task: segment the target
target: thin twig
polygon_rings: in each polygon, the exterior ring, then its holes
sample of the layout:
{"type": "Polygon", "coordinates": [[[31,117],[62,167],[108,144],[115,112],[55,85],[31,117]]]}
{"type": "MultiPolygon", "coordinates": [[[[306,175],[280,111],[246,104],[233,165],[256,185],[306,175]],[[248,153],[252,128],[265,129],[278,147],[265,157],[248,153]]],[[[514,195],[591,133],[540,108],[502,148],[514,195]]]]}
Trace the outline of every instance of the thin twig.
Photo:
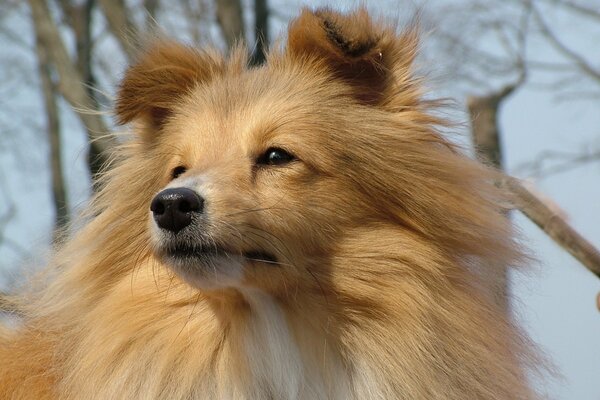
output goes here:
{"type": "Polygon", "coordinates": [[[560,246],[568,252],[595,275],[600,278],[600,252],[593,244],[588,241],[566,222],[565,219],[556,213],[534,194],[521,184],[519,180],[508,176],[502,184],[515,195],[515,204],[520,211],[541,229],[560,246]]]}
{"type": "Polygon", "coordinates": [[[535,7],[533,7],[534,16],[540,28],[542,35],[549,40],[555,49],[568,59],[572,61],[583,73],[596,80],[600,80],[600,71],[585,58],[566,45],[549,26],[547,22],[543,17],[540,11],[535,7]]]}
{"type": "Polygon", "coordinates": [[[575,153],[571,153],[549,150],[541,152],[534,160],[518,165],[515,169],[519,175],[527,174],[539,178],[545,178],[554,174],[567,172],[572,169],[595,162],[600,162],[600,149],[585,149],[580,152],[575,153]]]}

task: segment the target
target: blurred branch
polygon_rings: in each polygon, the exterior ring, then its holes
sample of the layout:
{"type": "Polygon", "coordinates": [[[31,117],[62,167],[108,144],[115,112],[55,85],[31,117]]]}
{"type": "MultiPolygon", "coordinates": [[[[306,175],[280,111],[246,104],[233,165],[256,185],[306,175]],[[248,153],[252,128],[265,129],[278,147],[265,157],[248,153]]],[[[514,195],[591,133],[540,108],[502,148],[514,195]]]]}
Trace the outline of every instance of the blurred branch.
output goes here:
{"type": "MultiPolygon", "coordinates": [[[[471,132],[474,146],[478,158],[485,163],[493,166],[498,169],[504,169],[502,142],[499,124],[499,110],[504,101],[516,90],[526,82],[527,70],[525,64],[525,58],[530,16],[530,9],[525,7],[521,16],[512,40],[501,25],[496,25],[497,35],[518,76],[514,82],[505,85],[499,89],[494,90],[483,96],[471,96],[466,100],[471,122],[471,132]]],[[[508,291],[509,280],[507,268],[497,268],[490,272],[490,286],[495,289],[495,295],[499,304],[505,311],[509,312],[508,291]]]]}
{"type": "Polygon", "coordinates": [[[52,182],[52,189],[55,214],[55,234],[61,230],[68,222],[68,205],[64,177],[62,171],[59,110],[57,105],[55,89],[52,81],[52,77],[50,61],[45,47],[42,45],[40,36],[36,36],[36,49],[38,64],[38,69],[46,114],[47,124],[46,128],[49,142],[50,152],[50,162],[52,182]]]}
{"type": "Polygon", "coordinates": [[[95,102],[89,95],[84,84],[85,79],[73,63],[70,58],[57,26],[45,0],[29,0],[33,24],[41,43],[46,49],[51,62],[58,74],[58,89],[62,95],[69,103],[76,112],[86,129],[90,143],[90,150],[89,161],[92,177],[98,172],[100,166],[108,161],[109,155],[116,144],[116,139],[110,134],[109,130],[97,109],[95,102]]]}
{"type": "Polygon", "coordinates": [[[6,212],[2,215],[0,215],[0,243],[3,243],[4,239],[4,231],[6,227],[16,212],[15,204],[11,202],[8,204],[8,208],[6,212]]]}
{"type": "Polygon", "coordinates": [[[575,12],[585,17],[596,19],[600,19],[600,8],[592,6],[588,6],[568,0],[549,0],[549,3],[558,5],[564,8],[575,12]]]}
{"type": "Polygon", "coordinates": [[[508,176],[502,184],[516,196],[516,206],[521,212],[539,227],[551,238],[559,245],[568,252],[595,275],[600,278],[600,252],[595,247],[576,231],[560,216],[549,207],[535,195],[521,184],[517,179],[508,176]]]}
{"type": "Polygon", "coordinates": [[[194,44],[199,46],[203,46],[208,33],[205,31],[207,23],[207,14],[212,14],[212,10],[209,10],[209,5],[207,4],[207,0],[186,0],[180,2],[181,7],[184,14],[188,32],[191,37],[194,44]]]}
{"type": "Polygon", "coordinates": [[[245,42],[245,32],[242,8],[240,0],[215,0],[217,20],[228,48],[230,49],[240,42],[245,42]]]}
{"type": "Polygon", "coordinates": [[[5,246],[10,248],[24,258],[28,257],[29,255],[26,249],[25,249],[16,242],[9,238],[4,235],[4,231],[10,221],[14,216],[16,212],[16,207],[14,203],[10,202],[7,210],[4,214],[0,216],[0,245],[5,246]]]}
{"type": "Polygon", "coordinates": [[[266,61],[265,55],[269,45],[269,26],[268,22],[269,18],[269,10],[267,0],[254,0],[255,22],[254,26],[255,36],[255,46],[252,54],[251,61],[252,65],[260,65],[266,61]]]}
{"type": "MultiPolygon", "coordinates": [[[[131,17],[124,0],[98,0],[108,24],[110,30],[118,42],[122,50],[130,62],[137,53],[135,44],[139,39],[139,30],[131,17]]],[[[157,6],[157,1],[144,1],[150,15],[154,18],[154,14],[157,6]]]]}
{"type": "Polygon", "coordinates": [[[554,174],[564,172],[592,162],[600,162],[600,149],[585,149],[579,153],[569,154],[569,153],[554,151],[545,151],[541,153],[532,161],[520,165],[515,169],[520,174],[525,174],[537,177],[547,177],[554,174]],[[548,166],[546,164],[553,163],[548,166]]]}
{"type": "Polygon", "coordinates": [[[484,96],[472,96],[468,98],[467,104],[471,120],[471,124],[473,143],[479,157],[483,162],[491,165],[499,169],[503,169],[502,148],[500,134],[498,124],[498,115],[499,109],[503,101],[515,91],[518,87],[524,83],[525,78],[524,74],[515,82],[505,86],[499,90],[484,96]]]}
{"type": "MultiPolygon", "coordinates": [[[[95,0],[85,0],[80,4],[76,4],[69,0],[61,0],[60,3],[63,13],[68,24],[73,31],[76,42],[76,66],[82,76],[86,86],[90,87],[95,84],[91,67],[92,57],[92,35],[91,31],[92,19],[92,15],[95,4],[95,0]]],[[[93,96],[88,89],[88,95],[93,96]]]]}
{"type": "Polygon", "coordinates": [[[596,80],[600,81],[600,70],[596,68],[587,60],[582,56],[570,48],[563,42],[559,38],[550,28],[538,9],[534,6],[532,6],[533,15],[540,28],[542,36],[544,36],[553,46],[557,50],[565,57],[573,62],[583,73],[596,80]]]}
{"type": "MultiPolygon", "coordinates": [[[[93,18],[96,0],[86,0],[77,4],[68,0],[61,0],[60,3],[68,24],[73,31],[76,45],[76,67],[82,77],[84,88],[93,105],[93,110],[100,110],[100,102],[98,98],[97,82],[92,65],[93,40],[92,31],[93,18]]],[[[102,158],[98,148],[91,145],[89,155],[89,166],[92,177],[101,169],[102,165],[100,161],[102,158]]]]}
{"type": "Polygon", "coordinates": [[[12,31],[8,28],[6,26],[0,25],[0,34],[4,36],[10,40],[18,44],[21,48],[25,49],[29,49],[31,48],[30,43],[29,43],[20,35],[19,34],[12,31]]]}
{"type": "MultiPolygon", "coordinates": [[[[503,156],[501,139],[498,118],[499,109],[503,101],[509,97],[525,80],[525,73],[523,72],[520,78],[515,82],[485,96],[470,96],[467,103],[471,121],[471,132],[474,146],[478,158],[483,162],[493,166],[498,169],[503,169],[503,156]]],[[[506,268],[496,268],[490,272],[491,287],[495,289],[498,304],[507,312],[509,308],[508,297],[508,273],[506,268]]]]}

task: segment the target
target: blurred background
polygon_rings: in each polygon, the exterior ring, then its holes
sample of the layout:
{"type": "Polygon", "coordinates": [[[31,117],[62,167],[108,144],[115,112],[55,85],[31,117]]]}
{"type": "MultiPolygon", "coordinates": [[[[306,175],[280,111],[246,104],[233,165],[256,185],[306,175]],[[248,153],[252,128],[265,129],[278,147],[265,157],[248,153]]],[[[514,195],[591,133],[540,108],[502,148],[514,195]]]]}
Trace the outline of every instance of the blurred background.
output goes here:
{"type": "MultiPolygon", "coordinates": [[[[416,70],[425,76],[430,96],[454,99],[444,113],[457,124],[447,134],[466,151],[526,181],[526,186],[550,213],[552,221],[565,221],[594,246],[600,247],[600,0],[464,0],[396,1],[196,0],[0,0],[0,295],[15,290],[26,277],[45,264],[55,233],[83,209],[94,189],[93,178],[118,139],[110,133],[116,130],[111,111],[113,95],[128,63],[134,60],[141,44],[158,35],[166,35],[197,46],[214,45],[225,51],[238,40],[248,43],[254,65],[264,61],[263,51],[283,35],[288,22],[304,6],[330,6],[344,11],[362,4],[376,15],[401,26],[418,16],[423,33],[422,50],[416,70]]],[[[562,224],[547,224],[544,232],[518,211],[511,216],[537,261],[528,272],[498,271],[494,284],[511,293],[511,303],[504,306],[521,320],[534,339],[556,363],[563,377],[539,384],[554,399],[600,400],[600,318],[595,298],[600,289],[600,280],[547,234],[562,228],[562,224]]]]}

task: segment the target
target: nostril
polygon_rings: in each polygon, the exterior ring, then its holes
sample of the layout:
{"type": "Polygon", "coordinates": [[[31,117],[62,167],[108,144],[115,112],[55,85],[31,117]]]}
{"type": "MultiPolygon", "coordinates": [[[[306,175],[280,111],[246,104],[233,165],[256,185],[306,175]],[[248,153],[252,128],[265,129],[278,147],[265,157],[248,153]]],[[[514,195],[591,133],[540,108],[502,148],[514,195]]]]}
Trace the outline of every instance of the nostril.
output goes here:
{"type": "Polygon", "coordinates": [[[182,199],[178,205],[178,210],[182,212],[186,212],[197,211],[192,208],[194,208],[187,199],[182,199]]]}
{"type": "Polygon", "coordinates": [[[162,200],[159,196],[157,196],[152,200],[150,208],[152,212],[156,215],[160,215],[164,214],[165,210],[165,206],[162,200]]]}

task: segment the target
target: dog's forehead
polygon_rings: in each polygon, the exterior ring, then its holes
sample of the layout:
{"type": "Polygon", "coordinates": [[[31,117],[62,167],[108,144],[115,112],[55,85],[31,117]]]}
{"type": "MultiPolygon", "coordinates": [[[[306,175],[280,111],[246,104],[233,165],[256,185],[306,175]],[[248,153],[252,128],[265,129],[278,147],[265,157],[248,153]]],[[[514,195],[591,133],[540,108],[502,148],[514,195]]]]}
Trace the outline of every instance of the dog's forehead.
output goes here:
{"type": "Polygon", "coordinates": [[[292,107],[306,101],[311,105],[324,81],[318,77],[310,76],[306,72],[295,69],[272,68],[267,65],[262,67],[249,69],[238,72],[225,74],[216,78],[207,84],[199,86],[195,92],[196,96],[203,97],[208,106],[220,107],[219,111],[223,112],[253,108],[257,105],[261,108],[265,103],[285,105],[292,107]]]}
{"type": "Polygon", "coordinates": [[[182,102],[175,113],[180,118],[173,118],[188,135],[192,129],[206,140],[218,139],[221,143],[226,136],[236,139],[249,135],[267,135],[281,127],[306,123],[315,119],[328,101],[326,92],[319,86],[323,83],[318,79],[312,79],[295,71],[280,71],[262,67],[241,72],[237,74],[227,74],[217,78],[207,84],[197,86],[182,102]]]}

